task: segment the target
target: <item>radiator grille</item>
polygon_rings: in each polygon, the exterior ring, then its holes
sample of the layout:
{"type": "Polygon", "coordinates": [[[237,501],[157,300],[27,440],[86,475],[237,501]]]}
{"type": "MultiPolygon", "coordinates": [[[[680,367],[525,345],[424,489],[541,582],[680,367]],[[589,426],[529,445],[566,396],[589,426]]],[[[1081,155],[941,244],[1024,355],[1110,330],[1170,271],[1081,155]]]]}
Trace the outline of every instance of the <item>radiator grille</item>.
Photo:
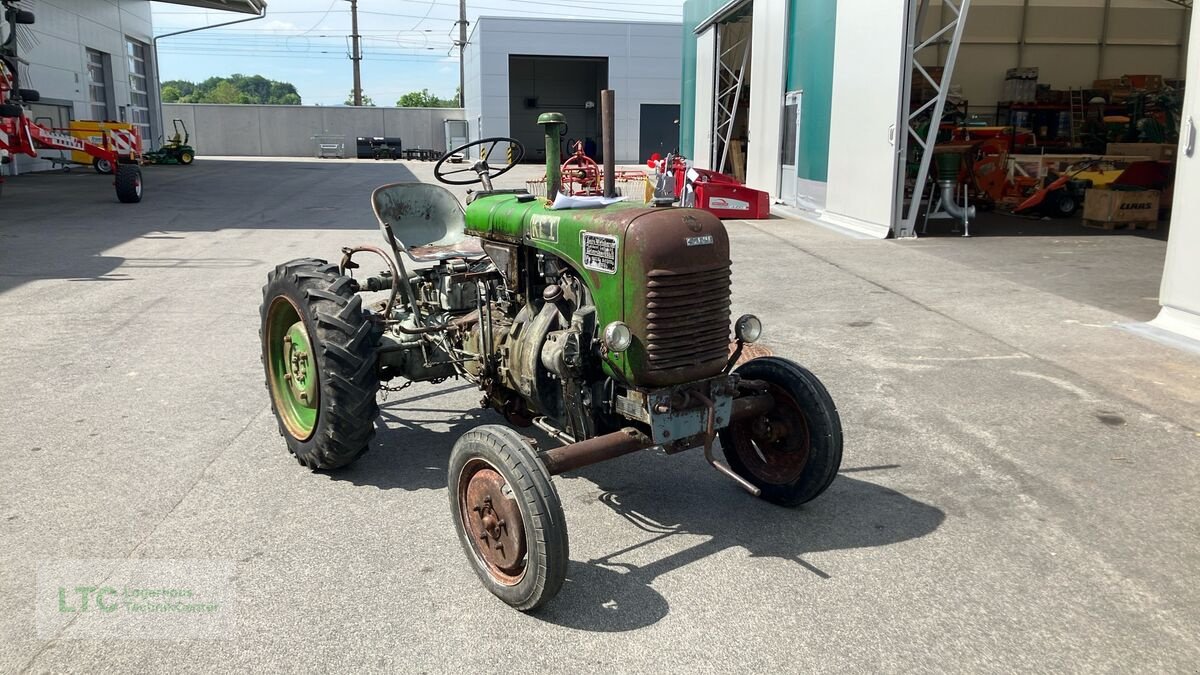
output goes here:
{"type": "Polygon", "coordinates": [[[711,269],[683,273],[666,270],[649,271],[645,295],[646,329],[644,340],[648,371],[656,372],[685,367],[692,367],[725,361],[728,357],[730,314],[730,266],[726,264],[711,269]]]}

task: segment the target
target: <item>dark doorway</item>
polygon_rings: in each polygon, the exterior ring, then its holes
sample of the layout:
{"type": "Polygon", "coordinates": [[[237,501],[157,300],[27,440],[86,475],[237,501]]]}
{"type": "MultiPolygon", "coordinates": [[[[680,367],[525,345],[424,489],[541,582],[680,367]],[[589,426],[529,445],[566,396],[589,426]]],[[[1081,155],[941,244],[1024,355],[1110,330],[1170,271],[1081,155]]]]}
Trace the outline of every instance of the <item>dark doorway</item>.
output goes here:
{"type": "Polygon", "coordinates": [[[544,162],[544,131],[537,123],[537,117],[543,112],[561,112],[566,117],[567,131],[562,140],[562,153],[566,155],[574,141],[583,141],[587,155],[601,162],[600,92],[607,86],[608,62],[606,57],[554,57],[509,55],[510,136],[519,140],[526,148],[526,162],[544,162]]]}
{"type": "Polygon", "coordinates": [[[656,152],[663,156],[677,149],[679,138],[678,122],[681,108],[678,104],[641,104],[640,109],[639,144],[639,161],[644,161],[656,152]]]}

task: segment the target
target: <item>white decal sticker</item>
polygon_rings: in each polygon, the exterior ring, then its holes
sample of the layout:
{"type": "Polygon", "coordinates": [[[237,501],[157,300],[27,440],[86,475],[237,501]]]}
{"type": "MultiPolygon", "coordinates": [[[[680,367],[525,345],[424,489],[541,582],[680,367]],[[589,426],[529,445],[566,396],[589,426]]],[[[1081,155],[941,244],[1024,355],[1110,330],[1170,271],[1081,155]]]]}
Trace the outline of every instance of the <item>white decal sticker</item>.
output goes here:
{"type": "Polygon", "coordinates": [[[733,210],[750,211],[750,206],[749,202],[740,200],[720,197],[714,197],[709,199],[708,204],[709,208],[715,208],[733,210]]]}
{"type": "Polygon", "coordinates": [[[613,236],[582,232],[583,266],[587,269],[613,274],[617,273],[617,265],[618,239],[613,236]]]}
{"type": "Polygon", "coordinates": [[[536,215],[532,215],[530,222],[530,227],[529,234],[532,239],[557,243],[558,241],[558,227],[560,220],[560,216],[536,215]]]}
{"type": "Polygon", "coordinates": [[[690,237],[686,238],[686,245],[689,247],[695,246],[710,245],[715,241],[712,235],[703,235],[701,236],[690,237]]]}

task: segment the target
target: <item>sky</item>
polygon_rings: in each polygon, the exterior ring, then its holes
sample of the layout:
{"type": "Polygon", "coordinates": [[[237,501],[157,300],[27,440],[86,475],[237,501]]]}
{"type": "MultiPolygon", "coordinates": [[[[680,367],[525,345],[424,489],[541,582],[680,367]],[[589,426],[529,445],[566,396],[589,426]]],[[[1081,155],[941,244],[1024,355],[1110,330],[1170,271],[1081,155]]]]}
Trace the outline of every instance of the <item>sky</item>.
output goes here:
{"type": "MultiPolygon", "coordinates": [[[[304,104],[339,105],[346,101],[352,88],[352,67],[349,59],[351,20],[348,0],[269,0],[266,18],[237,25],[164,38],[158,44],[160,78],[196,81],[238,73],[294,83],[304,104]]],[[[458,55],[452,41],[457,37],[458,0],[358,0],[359,32],[363,37],[362,88],[376,105],[393,105],[403,93],[425,89],[443,98],[453,98],[458,84],[458,55]]],[[[641,21],[680,21],[682,0],[639,2],[632,0],[467,0],[467,15],[472,27],[477,16],[524,16],[641,21]]],[[[155,35],[239,19],[242,15],[153,2],[155,35]]]]}

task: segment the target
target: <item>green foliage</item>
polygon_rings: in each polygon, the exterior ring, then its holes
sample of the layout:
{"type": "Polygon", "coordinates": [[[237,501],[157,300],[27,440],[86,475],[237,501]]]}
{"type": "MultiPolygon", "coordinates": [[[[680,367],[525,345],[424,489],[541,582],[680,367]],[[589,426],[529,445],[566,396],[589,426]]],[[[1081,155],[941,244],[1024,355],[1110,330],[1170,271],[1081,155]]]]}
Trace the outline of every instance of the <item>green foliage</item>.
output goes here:
{"type": "MultiPolygon", "coordinates": [[[[375,105],[372,98],[364,92],[361,97],[362,103],[361,105],[365,107],[374,107],[375,105]]],[[[353,91],[352,89],[346,98],[345,105],[350,106],[354,106],[354,100],[353,91]]]]}
{"type": "Polygon", "coordinates": [[[429,92],[427,88],[420,91],[416,91],[407,93],[401,96],[396,104],[399,107],[420,107],[445,108],[458,107],[457,95],[452,99],[443,99],[429,92]]]}
{"type": "Polygon", "coordinates": [[[197,103],[268,104],[291,105],[300,105],[301,99],[295,87],[290,83],[271,80],[258,75],[247,76],[240,74],[234,74],[228,77],[211,77],[199,83],[194,83],[183,80],[170,80],[162,83],[161,94],[163,102],[197,103]]]}

